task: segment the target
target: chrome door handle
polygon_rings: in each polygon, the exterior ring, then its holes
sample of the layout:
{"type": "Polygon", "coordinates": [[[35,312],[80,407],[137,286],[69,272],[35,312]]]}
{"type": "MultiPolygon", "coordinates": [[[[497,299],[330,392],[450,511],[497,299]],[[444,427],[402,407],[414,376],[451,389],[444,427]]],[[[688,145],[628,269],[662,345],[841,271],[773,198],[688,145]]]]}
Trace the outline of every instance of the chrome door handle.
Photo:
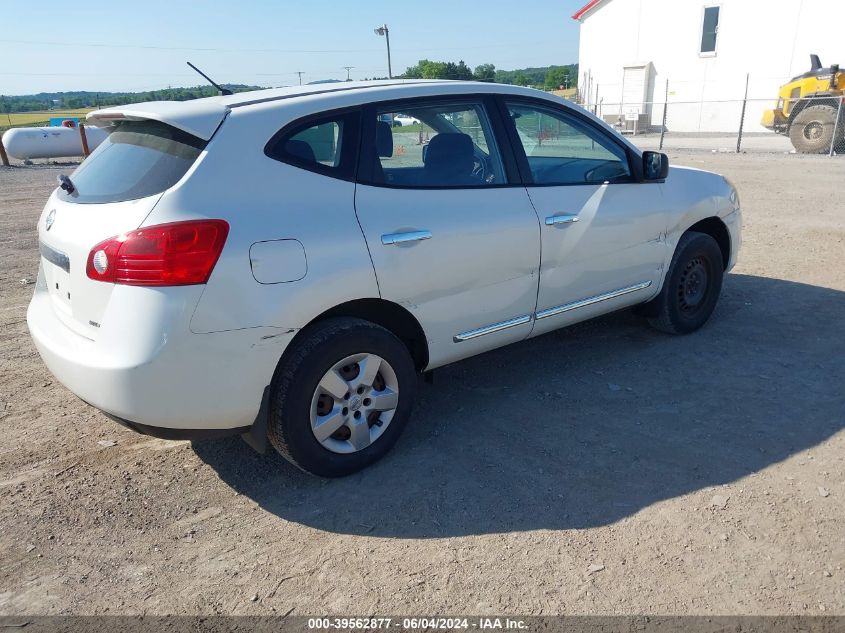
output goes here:
{"type": "Polygon", "coordinates": [[[425,230],[421,230],[417,231],[413,231],[389,234],[385,234],[381,236],[382,245],[391,245],[430,239],[432,238],[432,232],[425,230]]]}
{"type": "Polygon", "coordinates": [[[579,221],[579,217],[576,215],[557,215],[553,216],[549,216],[545,218],[545,224],[549,226],[557,225],[562,224],[568,224],[575,223],[579,221]]]}

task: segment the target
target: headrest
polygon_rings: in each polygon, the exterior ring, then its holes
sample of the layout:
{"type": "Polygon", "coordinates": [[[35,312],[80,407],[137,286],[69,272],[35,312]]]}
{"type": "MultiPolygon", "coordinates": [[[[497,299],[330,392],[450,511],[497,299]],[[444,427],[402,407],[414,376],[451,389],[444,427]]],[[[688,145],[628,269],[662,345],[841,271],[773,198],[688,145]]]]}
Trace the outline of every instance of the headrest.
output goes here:
{"type": "Polygon", "coordinates": [[[473,158],[473,142],[469,135],[461,133],[440,133],[431,138],[425,154],[424,161],[425,165],[447,162],[453,162],[464,161],[473,158]]]}
{"type": "Polygon", "coordinates": [[[285,152],[306,162],[317,163],[314,152],[310,144],[301,140],[291,139],[286,142],[285,147],[285,152]]]}
{"type": "Polygon", "coordinates": [[[393,143],[392,130],[390,124],[387,122],[378,120],[376,124],[376,144],[378,156],[384,158],[393,156],[393,143]]]}

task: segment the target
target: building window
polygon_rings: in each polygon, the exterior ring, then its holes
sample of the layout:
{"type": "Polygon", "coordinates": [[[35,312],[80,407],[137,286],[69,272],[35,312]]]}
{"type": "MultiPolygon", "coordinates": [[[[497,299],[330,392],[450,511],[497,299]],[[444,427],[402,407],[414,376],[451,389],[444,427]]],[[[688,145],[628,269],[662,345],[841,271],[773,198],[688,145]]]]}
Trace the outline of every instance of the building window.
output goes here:
{"type": "Polygon", "coordinates": [[[700,49],[700,54],[715,54],[719,22],[720,6],[711,6],[704,8],[700,49]]]}

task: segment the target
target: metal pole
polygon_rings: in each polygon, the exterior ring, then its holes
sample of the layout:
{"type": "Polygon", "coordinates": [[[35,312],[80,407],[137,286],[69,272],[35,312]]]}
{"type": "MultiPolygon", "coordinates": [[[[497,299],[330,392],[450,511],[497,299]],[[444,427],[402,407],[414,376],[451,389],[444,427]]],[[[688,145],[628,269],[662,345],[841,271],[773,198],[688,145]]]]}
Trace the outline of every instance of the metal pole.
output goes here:
{"type": "Polygon", "coordinates": [[[388,64],[388,71],[389,79],[392,79],[392,74],[391,57],[389,37],[389,32],[388,28],[386,24],[384,24],[385,35],[386,39],[387,50],[388,64]]]}
{"type": "Polygon", "coordinates": [[[749,84],[750,73],[748,73],[746,79],[745,93],[742,106],[741,117],[737,141],[737,145],[736,152],[740,154],[744,119],[746,110],[748,90],[749,84]]]}
{"type": "Polygon", "coordinates": [[[662,121],[661,132],[659,146],[659,150],[663,149],[665,133],[666,129],[667,117],[668,102],[669,86],[669,81],[667,77],[665,89],[664,106],[662,121]]]}
{"type": "Polygon", "coordinates": [[[538,146],[542,146],[542,126],[541,121],[542,113],[538,111],[537,114],[537,130],[538,146]]]}
{"type": "MultiPolygon", "coordinates": [[[[833,135],[831,141],[831,145],[829,155],[831,158],[834,154],[838,131],[839,127],[839,123],[842,117],[842,113],[843,101],[845,101],[845,98],[840,98],[839,104],[837,110],[837,117],[834,126],[833,135]]],[[[845,148],[842,150],[845,151],[845,148]]],[[[1,143],[0,147],[2,147],[1,143]]]]}
{"type": "MultiPolygon", "coordinates": [[[[623,69],[622,88],[620,98],[618,119],[617,120],[617,126],[622,129],[623,117],[623,113],[625,93],[624,94],[625,82],[625,78],[624,71],[623,69]]],[[[627,128],[627,121],[624,127],[627,128]]]]}
{"type": "Polygon", "coordinates": [[[78,126],[83,153],[83,156],[87,158],[90,153],[84,124],[80,123],[78,126]]]}
{"type": "Polygon", "coordinates": [[[596,86],[595,93],[595,97],[593,107],[593,112],[595,115],[597,111],[598,101],[599,89],[599,85],[597,81],[596,86]]]}
{"type": "Polygon", "coordinates": [[[303,71],[297,71],[297,73],[299,77],[299,85],[302,85],[302,79],[303,71]]]}

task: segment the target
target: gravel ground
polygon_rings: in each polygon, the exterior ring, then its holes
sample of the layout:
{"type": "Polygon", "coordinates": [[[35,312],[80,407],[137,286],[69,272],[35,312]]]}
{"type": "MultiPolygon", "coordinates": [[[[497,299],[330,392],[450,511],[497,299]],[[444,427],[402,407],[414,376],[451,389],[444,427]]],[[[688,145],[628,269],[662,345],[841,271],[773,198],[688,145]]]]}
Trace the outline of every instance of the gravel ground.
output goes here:
{"type": "Polygon", "coordinates": [[[155,440],[126,431],[74,397],[47,372],[29,339],[24,316],[38,260],[34,225],[58,170],[44,165],[0,170],[0,614],[275,614],[584,614],[845,614],[845,335],[845,205],[837,198],[845,175],[845,161],[823,157],[691,153],[671,156],[675,162],[721,171],[738,184],[745,213],[744,243],[737,268],[727,279],[716,315],[702,331],[687,337],[669,337],[649,329],[626,311],[440,369],[433,386],[421,385],[420,403],[403,437],[385,460],[362,473],[334,482],[307,477],[274,456],[259,457],[238,438],[197,444],[155,440]]]}

